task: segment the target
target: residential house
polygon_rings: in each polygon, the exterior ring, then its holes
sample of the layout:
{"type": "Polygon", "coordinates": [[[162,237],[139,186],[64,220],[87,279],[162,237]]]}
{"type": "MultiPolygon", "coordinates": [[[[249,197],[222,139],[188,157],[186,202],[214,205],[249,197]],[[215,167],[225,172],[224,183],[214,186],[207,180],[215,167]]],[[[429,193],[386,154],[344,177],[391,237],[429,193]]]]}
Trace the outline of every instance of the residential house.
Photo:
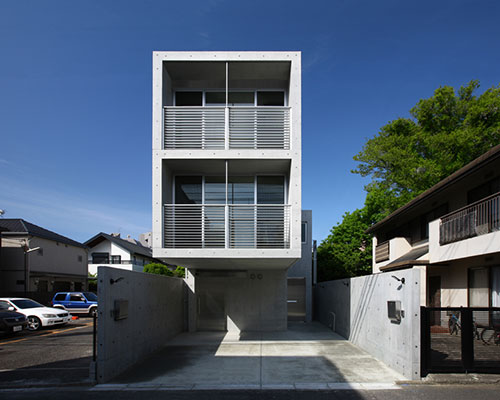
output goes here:
{"type": "Polygon", "coordinates": [[[189,288],[189,330],[267,331],[287,329],[287,271],[302,255],[301,230],[301,52],[153,52],[153,256],[171,264],[187,266],[186,282],[189,288]]]}
{"type": "Polygon", "coordinates": [[[144,265],[155,262],[161,262],[152,258],[152,250],[134,239],[129,237],[125,238],[121,238],[117,233],[108,234],[101,232],[85,242],[89,249],[88,273],[92,275],[96,275],[98,266],[111,266],[117,268],[142,272],[144,265]]]}
{"type": "Polygon", "coordinates": [[[405,268],[418,268],[421,272],[421,306],[456,307],[462,306],[479,307],[500,306],[500,145],[495,147],[426,191],[369,229],[373,236],[373,272],[394,271],[405,268]]]}
{"type": "Polygon", "coordinates": [[[56,291],[85,290],[87,283],[87,250],[86,246],[76,241],[21,219],[12,219],[0,218],[1,241],[0,252],[0,293],[5,296],[10,295],[22,295],[27,294],[45,301],[50,297],[48,294],[56,291]],[[33,292],[38,294],[33,296],[33,292]]]}

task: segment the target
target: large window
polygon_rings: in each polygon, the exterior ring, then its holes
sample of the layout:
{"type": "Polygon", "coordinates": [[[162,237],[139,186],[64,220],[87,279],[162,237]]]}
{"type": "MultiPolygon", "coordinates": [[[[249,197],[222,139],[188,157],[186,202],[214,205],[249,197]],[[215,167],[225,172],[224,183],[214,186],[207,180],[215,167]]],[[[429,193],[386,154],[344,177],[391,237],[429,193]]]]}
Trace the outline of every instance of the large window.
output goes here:
{"type": "MultiPolygon", "coordinates": [[[[229,91],[227,97],[228,107],[256,106],[285,106],[286,95],[284,91],[280,90],[261,91],[255,90],[249,90],[245,91],[229,91]]],[[[179,91],[175,92],[175,106],[191,106],[195,107],[208,106],[208,107],[219,106],[224,107],[226,104],[226,92],[222,90],[209,90],[205,91],[179,91]]]]}
{"type": "Polygon", "coordinates": [[[257,204],[284,204],[284,176],[258,176],[257,179],[257,204]]]}
{"type": "Polygon", "coordinates": [[[180,204],[202,204],[202,176],[177,176],[175,182],[175,203],[180,204]]]}
{"type": "Polygon", "coordinates": [[[109,253],[98,252],[94,252],[93,254],[92,252],[92,263],[95,264],[109,264],[109,253]]]}

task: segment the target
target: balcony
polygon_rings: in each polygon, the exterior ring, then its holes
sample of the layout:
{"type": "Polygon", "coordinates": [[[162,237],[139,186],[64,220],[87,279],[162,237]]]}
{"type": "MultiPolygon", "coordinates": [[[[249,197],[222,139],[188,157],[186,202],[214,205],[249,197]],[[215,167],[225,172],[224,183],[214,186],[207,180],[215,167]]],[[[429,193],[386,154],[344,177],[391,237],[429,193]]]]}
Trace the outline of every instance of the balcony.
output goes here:
{"type": "Polygon", "coordinates": [[[222,149],[273,149],[290,150],[290,107],[189,107],[167,106],[164,110],[164,149],[170,150],[177,149],[205,149],[209,150],[222,149]]]}
{"type": "Polygon", "coordinates": [[[164,248],[173,249],[290,249],[290,205],[261,204],[239,205],[177,204],[165,204],[164,209],[164,248]]]}
{"type": "Polygon", "coordinates": [[[439,244],[443,245],[486,234],[500,230],[500,193],[495,194],[447,215],[441,218],[439,229],[439,244]]]}

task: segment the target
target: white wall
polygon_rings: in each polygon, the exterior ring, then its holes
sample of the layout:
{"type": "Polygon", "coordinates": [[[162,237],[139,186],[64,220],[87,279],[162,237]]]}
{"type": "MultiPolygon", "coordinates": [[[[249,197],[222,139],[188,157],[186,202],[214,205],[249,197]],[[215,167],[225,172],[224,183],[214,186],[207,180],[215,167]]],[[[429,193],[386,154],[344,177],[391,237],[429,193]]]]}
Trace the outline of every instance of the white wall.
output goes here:
{"type": "Polygon", "coordinates": [[[98,273],[99,279],[98,286],[99,308],[98,351],[97,360],[98,382],[103,383],[115,377],[140,360],[166,344],[168,340],[182,331],[184,322],[184,284],[182,279],[129,271],[108,267],[100,267],[98,273]],[[128,301],[128,318],[121,320],[115,321],[113,316],[114,304],[117,299],[123,299],[128,301]],[[110,279],[116,280],[121,278],[118,282],[111,284],[110,279]]]}
{"type": "Polygon", "coordinates": [[[409,379],[420,379],[420,271],[411,269],[354,278],[320,283],[314,288],[316,316],[322,323],[328,326],[332,325],[332,313],[335,313],[335,331],[351,341],[409,379]],[[400,300],[405,313],[404,317],[399,324],[391,322],[388,317],[387,303],[391,300],[400,300]],[[402,284],[392,277],[393,275],[399,278],[405,278],[405,284],[402,284]]]}

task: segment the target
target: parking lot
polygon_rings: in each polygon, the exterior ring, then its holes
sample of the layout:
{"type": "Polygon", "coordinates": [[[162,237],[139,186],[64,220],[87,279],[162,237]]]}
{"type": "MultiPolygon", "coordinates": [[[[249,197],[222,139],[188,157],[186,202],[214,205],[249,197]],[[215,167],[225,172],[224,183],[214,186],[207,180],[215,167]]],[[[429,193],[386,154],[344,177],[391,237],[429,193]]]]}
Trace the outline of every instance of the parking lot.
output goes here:
{"type": "Polygon", "coordinates": [[[24,331],[20,333],[7,336],[0,335],[0,387],[62,384],[82,384],[89,383],[89,367],[92,357],[93,319],[89,318],[82,318],[60,327],[45,329],[35,332],[24,331]]]}

